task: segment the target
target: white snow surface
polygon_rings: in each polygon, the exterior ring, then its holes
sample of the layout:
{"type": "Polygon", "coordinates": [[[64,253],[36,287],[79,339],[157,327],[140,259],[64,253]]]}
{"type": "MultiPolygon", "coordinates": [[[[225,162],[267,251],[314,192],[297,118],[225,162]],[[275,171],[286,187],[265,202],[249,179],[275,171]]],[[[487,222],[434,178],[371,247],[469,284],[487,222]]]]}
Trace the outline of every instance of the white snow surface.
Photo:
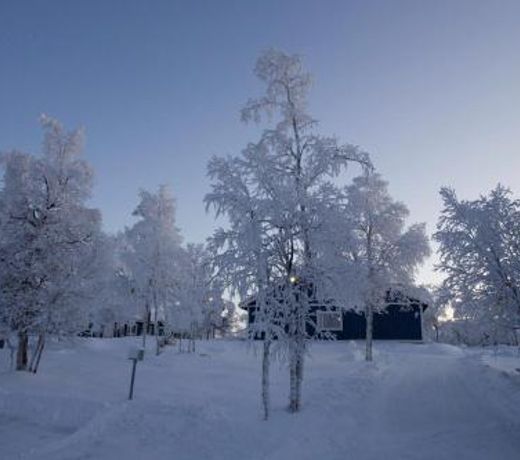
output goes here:
{"type": "Polygon", "coordinates": [[[500,345],[487,348],[481,351],[483,361],[489,366],[495,368],[504,372],[513,374],[520,375],[520,347],[516,347],[500,345]]]}
{"type": "Polygon", "coordinates": [[[7,371],[8,358],[6,350],[0,350],[0,459],[60,460],[223,459],[227,460],[330,459],[472,459],[520,459],[520,372],[504,372],[486,364],[486,357],[479,351],[445,345],[377,342],[375,346],[375,363],[363,362],[363,342],[325,342],[313,344],[306,364],[302,412],[295,414],[287,413],[288,373],[284,364],[275,363],[272,370],[272,412],[270,421],[261,421],[260,398],[260,356],[244,341],[210,341],[197,343],[197,354],[180,353],[172,346],[157,358],[149,349],[145,360],[138,364],[134,401],[127,401],[131,365],[127,358],[128,350],[139,343],[136,338],[118,339],[78,339],[73,342],[55,343],[45,352],[38,375],[7,371]]]}

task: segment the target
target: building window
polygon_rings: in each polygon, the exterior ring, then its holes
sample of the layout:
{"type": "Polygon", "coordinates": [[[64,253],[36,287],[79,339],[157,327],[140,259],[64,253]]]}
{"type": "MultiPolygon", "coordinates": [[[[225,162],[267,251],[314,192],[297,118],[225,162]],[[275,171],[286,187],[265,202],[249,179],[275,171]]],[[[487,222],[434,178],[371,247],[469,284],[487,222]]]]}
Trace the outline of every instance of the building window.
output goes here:
{"type": "Polygon", "coordinates": [[[343,331],[343,316],[341,312],[333,312],[317,311],[317,324],[318,330],[323,331],[343,331]]]}

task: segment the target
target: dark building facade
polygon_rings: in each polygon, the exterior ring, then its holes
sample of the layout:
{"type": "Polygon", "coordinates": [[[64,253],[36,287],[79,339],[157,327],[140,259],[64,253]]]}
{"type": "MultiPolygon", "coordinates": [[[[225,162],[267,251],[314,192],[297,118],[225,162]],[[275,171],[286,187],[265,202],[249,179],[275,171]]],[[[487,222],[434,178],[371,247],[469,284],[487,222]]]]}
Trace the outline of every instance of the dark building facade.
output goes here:
{"type": "MultiPolygon", "coordinates": [[[[389,301],[384,311],[374,313],[373,336],[374,340],[405,340],[418,341],[422,340],[422,314],[427,307],[425,303],[408,298],[406,302],[389,301]]],[[[321,332],[323,336],[332,336],[338,340],[347,340],[366,339],[366,321],[364,313],[346,309],[334,308],[325,308],[317,306],[312,308],[311,318],[316,325],[316,329],[311,325],[307,326],[309,335],[314,336],[321,332]]],[[[256,307],[253,299],[240,307],[248,312],[248,325],[254,324],[255,319],[256,307]]]]}

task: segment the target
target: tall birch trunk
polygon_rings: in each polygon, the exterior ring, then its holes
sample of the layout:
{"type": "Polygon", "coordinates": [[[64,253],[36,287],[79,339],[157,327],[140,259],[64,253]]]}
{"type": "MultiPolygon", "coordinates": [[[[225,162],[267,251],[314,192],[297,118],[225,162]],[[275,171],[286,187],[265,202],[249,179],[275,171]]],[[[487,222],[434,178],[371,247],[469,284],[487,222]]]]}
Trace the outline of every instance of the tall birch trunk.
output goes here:
{"type": "Polygon", "coordinates": [[[28,362],[28,334],[26,330],[21,330],[18,334],[18,343],[16,363],[16,370],[26,370],[28,362]]]}
{"type": "Polygon", "coordinates": [[[372,247],[373,239],[373,232],[372,217],[369,215],[369,225],[367,231],[366,241],[367,247],[368,276],[368,280],[370,288],[370,294],[365,306],[366,330],[366,361],[373,361],[373,322],[374,306],[373,302],[374,298],[374,269],[373,246],[372,247]]]}
{"type": "Polygon", "coordinates": [[[304,344],[301,343],[301,339],[296,339],[296,343],[291,344],[290,349],[289,363],[290,371],[290,387],[289,410],[292,413],[300,411],[301,401],[301,391],[303,376],[304,344]]]}
{"type": "Polygon", "coordinates": [[[157,357],[160,353],[160,340],[159,335],[157,307],[156,305],[154,315],[154,333],[156,344],[156,355],[157,357]]]}
{"type": "Polygon", "coordinates": [[[370,301],[366,305],[366,314],[365,312],[366,320],[366,361],[373,361],[373,355],[372,351],[373,347],[373,306],[370,301]]]}
{"type": "Polygon", "coordinates": [[[43,333],[39,335],[37,348],[36,350],[35,361],[31,370],[34,374],[36,374],[38,370],[40,361],[42,356],[45,344],[45,334],[43,333]]]}
{"type": "Polygon", "coordinates": [[[9,337],[6,339],[6,343],[9,349],[9,353],[10,361],[9,370],[12,371],[14,367],[14,365],[15,359],[14,359],[17,347],[12,343],[9,337]]]}
{"type": "Polygon", "coordinates": [[[149,326],[149,321],[150,319],[149,308],[147,304],[145,307],[145,316],[143,324],[143,332],[142,343],[142,347],[145,351],[146,347],[146,338],[149,326]]]}
{"type": "Polygon", "coordinates": [[[425,340],[424,333],[425,329],[424,324],[424,312],[423,307],[420,303],[419,305],[420,323],[421,336],[421,340],[423,341],[425,340]]]}
{"type": "MultiPolygon", "coordinates": [[[[301,401],[301,392],[303,377],[303,366],[304,362],[306,338],[305,337],[305,322],[303,314],[301,310],[295,311],[295,316],[292,335],[290,339],[289,353],[290,367],[290,392],[289,411],[293,413],[300,411],[301,401]]],[[[296,308],[303,309],[302,305],[297,305],[296,308]]]]}
{"type": "Polygon", "coordinates": [[[196,351],[195,338],[195,328],[193,323],[191,326],[191,330],[189,346],[189,350],[190,352],[194,352],[196,351]]]}
{"type": "Polygon", "coordinates": [[[289,412],[297,412],[297,383],[296,360],[296,353],[294,349],[294,345],[291,346],[289,359],[290,383],[289,412]]]}
{"type": "Polygon", "coordinates": [[[301,406],[301,399],[303,379],[304,363],[304,351],[303,347],[298,350],[298,360],[297,358],[295,373],[296,371],[296,411],[299,411],[301,406]]]}
{"type": "Polygon", "coordinates": [[[41,332],[38,335],[38,339],[33,351],[31,358],[29,362],[28,369],[29,372],[33,372],[36,366],[36,362],[40,353],[40,349],[42,345],[44,338],[44,334],[45,333],[41,332]]]}
{"type": "Polygon", "coordinates": [[[33,367],[34,367],[39,348],[40,344],[40,335],[38,335],[38,340],[31,353],[29,353],[30,358],[28,361],[27,372],[32,372],[33,367]]]}
{"type": "Polygon", "coordinates": [[[269,417],[270,403],[270,390],[269,386],[270,376],[270,340],[265,339],[263,345],[262,373],[262,394],[263,416],[264,420],[267,420],[269,417]]]}

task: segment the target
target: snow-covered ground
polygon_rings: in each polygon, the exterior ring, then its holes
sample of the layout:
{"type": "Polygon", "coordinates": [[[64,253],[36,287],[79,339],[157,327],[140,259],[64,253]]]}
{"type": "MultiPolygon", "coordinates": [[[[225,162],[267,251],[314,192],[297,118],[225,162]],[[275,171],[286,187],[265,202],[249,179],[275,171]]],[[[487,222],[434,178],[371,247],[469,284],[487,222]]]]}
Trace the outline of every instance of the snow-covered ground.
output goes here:
{"type": "Polygon", "coordinates": [[[172,346],[157,358],[151,353],[138,366],[134,401],[127,401],[130,370],[127,352],[136,339],[79,339],[72,343],[53,344],[43,357],[39,375],[7,372],[8,354],[0,350],[0,458],[7,460],[24,459],[39,460],[110,459],[129,460],[163,458],[188,459],[356,459],[499,459],[520,459],[520,373],[513,371],[507,373],[490,366],[484,352],[436,344],[376,343],[375,364],[368,364],[362,361],[362,343],[314,343],[307,363],[302,413],[294,415],[285,412],[288,375],[283,365],[274,364],[272,380],[272,416],[268,422],[261,421],[259,398],[259,359],[244,341],[214,341],[198,343],[197,354],[178,353],[172,346]]]}
{"type": "Polygon", "coordinates": [[[520,347],[502,346],[495,346],[483,349],[480,351],[483,361],[488,365],[502,371],[513,374],[520,373],[520,347]]]}

